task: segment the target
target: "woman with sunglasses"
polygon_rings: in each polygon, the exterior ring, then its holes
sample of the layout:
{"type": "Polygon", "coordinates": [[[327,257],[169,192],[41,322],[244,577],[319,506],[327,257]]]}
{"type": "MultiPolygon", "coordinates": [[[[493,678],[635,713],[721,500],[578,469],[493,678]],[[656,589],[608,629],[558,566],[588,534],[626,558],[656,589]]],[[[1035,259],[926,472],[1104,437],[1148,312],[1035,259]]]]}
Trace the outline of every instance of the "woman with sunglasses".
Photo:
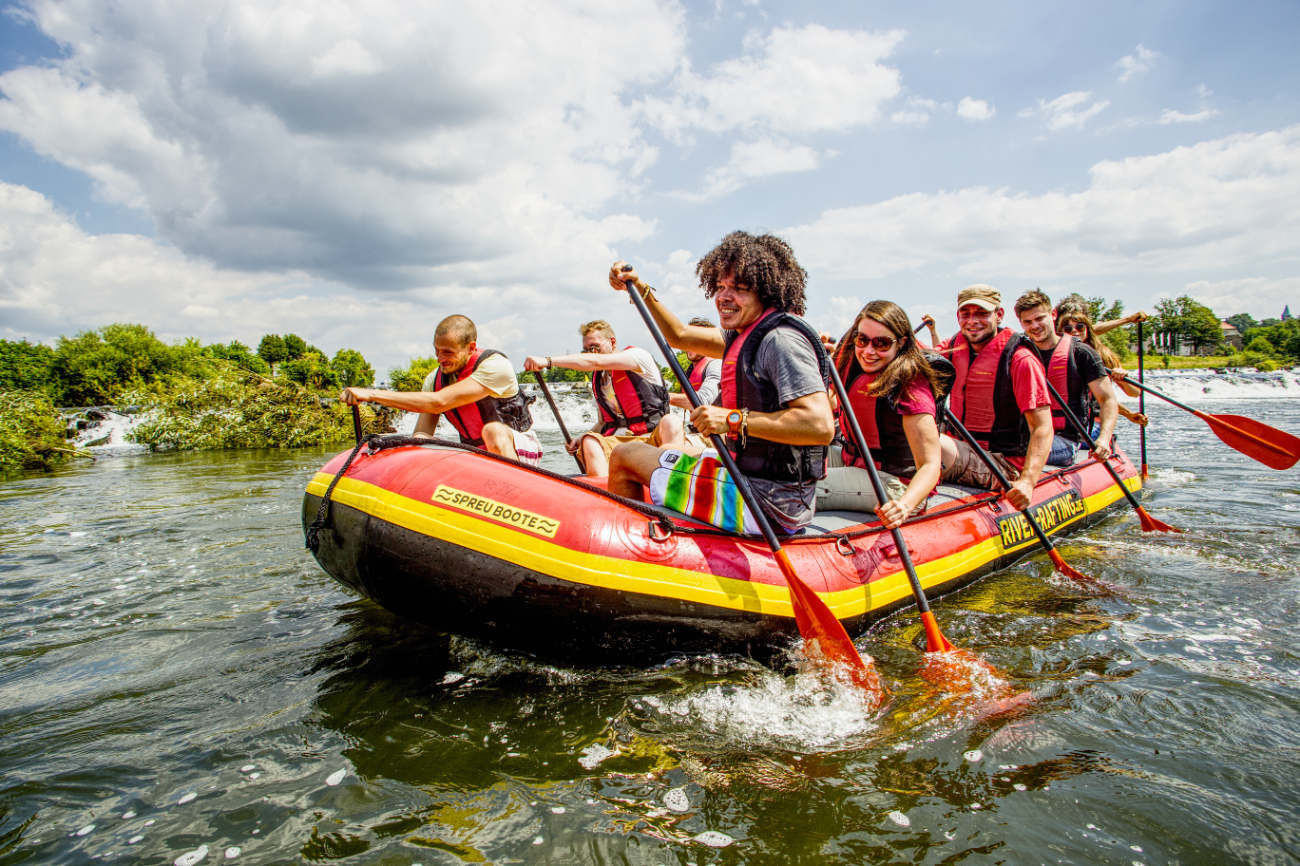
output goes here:
{"type": "MultiPolygon", "coordinates": [[[[1103,364],[1111,371],[1110,378],[1122,393],[1130,397],[1138,397],[1141,391],[1126,381],[1124,369],[1118,357],[1106,343],[1097,340],[1090,318],[1087,313],[1076,310],[1068,310],[1059,315],[1056,326],[1058,333],[1070,335],[1094,349],[1100,354],[1103,364]]],[[[1146,416],[1132,411],[1117,401],[1119,414],[1134,423],[1144,426],[1149,422],[1146,416]]]]}
{"type": "Polygon", "coordinates": [[[850,405],[838,407],[838,423],[843,443],[839,467],[833,456],[827,477],[818,483],[818,509],[840,509],[869,512],[874,510],[888,529],[897,528],[912,513],[922,508],[940,478],[941,447],[936,418],[936,391],[941,389],[939,378],[914,339],[908,316],[899,306],[889,301],[875,300],[861,310],[833,353],[833,361],[845,384],[850,405]],[[881,504],[876,500],[863,459],[854,442],[845,411],[853,411],[881,475],[892,501],[881,504]]]}

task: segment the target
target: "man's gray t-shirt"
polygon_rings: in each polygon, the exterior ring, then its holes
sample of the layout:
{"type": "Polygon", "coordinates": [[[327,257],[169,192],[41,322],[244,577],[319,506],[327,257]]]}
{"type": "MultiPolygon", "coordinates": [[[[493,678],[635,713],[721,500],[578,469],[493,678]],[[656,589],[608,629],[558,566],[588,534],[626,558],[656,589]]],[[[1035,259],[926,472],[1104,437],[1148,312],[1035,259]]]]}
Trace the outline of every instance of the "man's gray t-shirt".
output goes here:
{"type": "MultiPolygon", "coordinates": [[[[801,397],[826,390],[816,354],[820,349],[814,348],[801,332],[784,325],[775,328],[765,336],[757,351],[754,364],[756,377],[775,383],[779,401],[785,405],[801,397]]],[[[814,513],[816,490],[814,479],[803,482],[780,482],[764,479],[750,479],[765,514],[788,534],[810,523],[814,513]]],[[[724,332],[729,339],[736,332],[724,332]]]]}

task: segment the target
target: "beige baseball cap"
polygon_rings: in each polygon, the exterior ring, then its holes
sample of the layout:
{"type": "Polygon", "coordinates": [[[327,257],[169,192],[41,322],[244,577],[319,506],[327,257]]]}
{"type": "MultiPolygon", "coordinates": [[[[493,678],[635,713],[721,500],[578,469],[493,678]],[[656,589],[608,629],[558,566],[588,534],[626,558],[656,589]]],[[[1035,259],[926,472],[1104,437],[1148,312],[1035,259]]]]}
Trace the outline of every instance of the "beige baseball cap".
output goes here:
{"type": "Polygon", "coordinates": [[[958,296],[958,308],[970,304],[974,304],[987,311],[991,312],[996,310],[1002,306],[1000,292],[990,285],[984,284],[975,284],[962,289],[958,296]]]}

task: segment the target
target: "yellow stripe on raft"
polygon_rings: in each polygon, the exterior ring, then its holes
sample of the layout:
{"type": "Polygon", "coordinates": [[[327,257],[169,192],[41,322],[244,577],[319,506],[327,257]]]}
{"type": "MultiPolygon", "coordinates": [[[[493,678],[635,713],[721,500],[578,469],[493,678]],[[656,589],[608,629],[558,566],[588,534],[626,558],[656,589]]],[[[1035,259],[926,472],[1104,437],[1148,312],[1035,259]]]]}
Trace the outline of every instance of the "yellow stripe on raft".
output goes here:
{"type": "MultiPolygon", "coordinates": [[[[378,519],[562,580],[624,592],[645,594],[776,617],[795,617],[787,588],[659,564],[581,552],[473,515],[422,502],[368,483],[345,477],[336,485],[332,498],[378,519]]],[[[885,607],[912,594],[905,574],[901,570],[860,587],[819,594],[836,617],[843,620],[885,607]]],[[[916,566],[918,580],[926,588],[944,584],[994,561],[1005,553],[999,534],[970,547],[916,566]]],[[[1088,515],[1110,506],[1124,494],[1113,484],[1085,499],[1088,515]]],[[[306,489],[317,497],[323,496],[333,476],[318,472],[306,489]]],[[[1142,484],[1136,475],[1124,483],[1131,491],[1139,490],[1142,484]]]]}

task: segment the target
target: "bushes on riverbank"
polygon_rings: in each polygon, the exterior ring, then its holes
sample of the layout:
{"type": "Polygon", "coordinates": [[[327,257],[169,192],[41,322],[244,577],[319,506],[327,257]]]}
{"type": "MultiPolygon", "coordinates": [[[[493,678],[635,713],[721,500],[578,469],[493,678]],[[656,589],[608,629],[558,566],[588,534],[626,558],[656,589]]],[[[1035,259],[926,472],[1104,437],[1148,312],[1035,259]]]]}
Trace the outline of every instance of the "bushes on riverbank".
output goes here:
{"type": "Polygon", "coordinates": [[[59,414],[47,396],[36,391],[0,391],[0,475],[22,470],[48,470],[66,462],[69,458],[78,453],[64,438],[65,428],[59,414]]]}
{"type": "MultiPolygon", "coordinates": [[[[176,449],[281,448],[350,444],[355,440],[350,407],[331,399],[324,399],[294,383],[269,379],[245,371],[226,369],[208,379],[193,381],[163,396],[132,391],[124,399],[147,407],[149,416],[128,434],[128,438],[157,450],[176,449]]],[[[391,431],[396,411],[368,405],[361,407],[363,433],[391,431]]]]}

